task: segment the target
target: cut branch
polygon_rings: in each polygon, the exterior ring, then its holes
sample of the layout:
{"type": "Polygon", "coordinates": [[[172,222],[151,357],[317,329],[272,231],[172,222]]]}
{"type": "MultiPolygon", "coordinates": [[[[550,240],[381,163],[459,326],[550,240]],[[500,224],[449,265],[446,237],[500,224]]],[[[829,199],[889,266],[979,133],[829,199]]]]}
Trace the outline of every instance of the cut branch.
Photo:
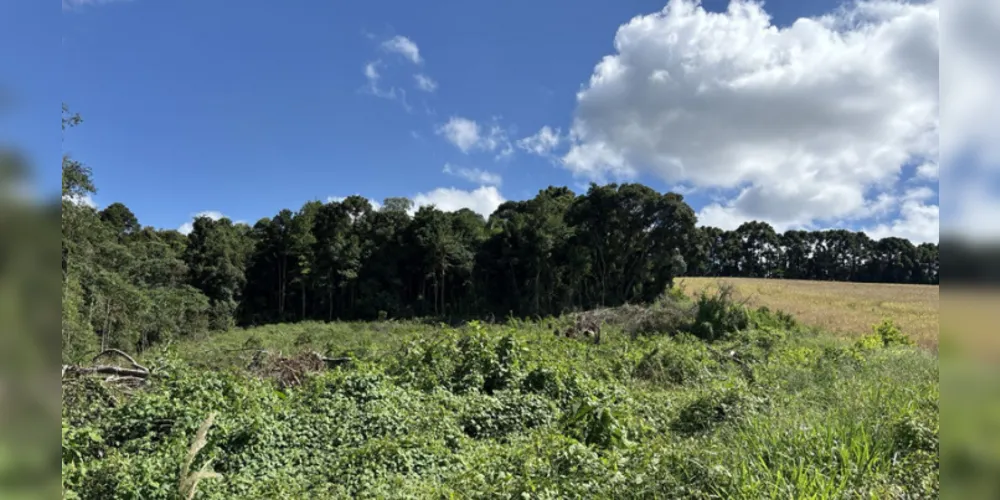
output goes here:
{"type": "Polygon", "coordinates": [[[93,358],[92,362],[96,362],[100,358],[105,355],[116,354],[119,356],[124,358],[130,362],[133,368],[146,372],[148,374],[149,370],[145,367],[136,362],[131,356],[124,352],[120,350],[111,348],[113,349],[107,349],[98,354],[93,358]]]}
{"type": "Polygon", "coordinates": [[[68,373],[79,375],[96,374],[109,375],[123,377],[131,377],[145,379],[149,377],[149,372],[145,370],[136,369],[105,365],[99,365],[91,367],[69,366],[63,366],[63,377],[68,373]]]}
{"type": "Polygon", "coordinates": [[[131,368],[108,365],[81,366],[75,365],[62,365],[62,377],[64,378],[68,375],[108,375],[105,381],[111,383],[116,382],[143,383],[149,378],[150,373],[149,369],[135,361],[129,354],[117,349],[108,349],[93,357],[94,363],[103,356],[112,355],[116,355],[125,359],[131,364],[131,368]]]}

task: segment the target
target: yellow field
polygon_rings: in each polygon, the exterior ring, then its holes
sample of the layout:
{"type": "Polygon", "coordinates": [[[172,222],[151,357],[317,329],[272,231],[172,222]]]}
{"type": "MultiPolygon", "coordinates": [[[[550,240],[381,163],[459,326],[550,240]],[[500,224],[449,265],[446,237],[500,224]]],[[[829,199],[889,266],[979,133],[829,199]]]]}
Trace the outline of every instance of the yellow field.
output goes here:
{"type": "Polygon", "coordinates": [[[748,305],[765,306],[792,314],[803,324],[816,327],[845,336],[857,336],[869,333],[873,325],[888,316],[918,344],[933,350],[937,350],[939,330],[939,287],[923,285],[877,284],[795,280],[779,280],[744,278],[684,278],[678,281],[687,294],[694,294],[707,288],[716,288],[719,282],[729,283],[738,297],[747,301],[748,305]]]}

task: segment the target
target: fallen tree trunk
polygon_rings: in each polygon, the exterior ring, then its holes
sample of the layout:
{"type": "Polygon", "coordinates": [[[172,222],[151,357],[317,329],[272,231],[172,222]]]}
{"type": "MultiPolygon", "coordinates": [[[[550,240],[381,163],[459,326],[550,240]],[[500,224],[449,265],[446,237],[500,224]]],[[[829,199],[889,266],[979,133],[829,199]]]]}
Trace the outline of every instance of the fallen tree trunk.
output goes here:
{"type": "Polygon", "coordinates": [[[144,370],[105,365],[100,365],[88,367],[75,366],[71,365],[64,365],[63,370],[63,376],[65,377],[67,373],[75,375],[99,374],[124,377],[131,377],[145,379],[149,377],[149,372],[144,370]]]}
{"type": "Polygon", "coordinates": [[[108,349],[98,354],[93,358],[93,363],[102,357],[112,355],[116,355],[125,359],[131,364],[130,368],[108,365],[81,366],[77,365],[62,365],[62,377],[64,378],[68,375],[74,376],[99,374],[100,375],[108,375],[107,382],[122,382],[126,381],[130,382],[145,381],[150,376],[150,370],[137,362],[131,356],[124,352],[117,349],[108,349]]]}

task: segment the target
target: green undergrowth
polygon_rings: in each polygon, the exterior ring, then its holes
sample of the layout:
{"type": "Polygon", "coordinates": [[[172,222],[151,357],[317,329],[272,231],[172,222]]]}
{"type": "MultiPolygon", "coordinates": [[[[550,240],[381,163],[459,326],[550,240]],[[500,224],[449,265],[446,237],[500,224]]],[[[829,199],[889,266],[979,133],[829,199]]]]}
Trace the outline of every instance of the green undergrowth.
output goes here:
{"type": "Polygon", "coordinates": [[[148,351],[141,361],[155,369],[150,387],[126,394],[95,380],[68,381],[63,390],[63,483],[66,498],[179,498],[179,474],[197,430],[211,413],[216,418],[191,466],[219,473],[199,483],[194,498],[934,498],[938,491],[938,373],[936,357],[907,344],[905,335],[888,322],[874,328],[871,335],[852,345],[799,327],[786,315],[703,298],[692,300],[687,333],[646,330],[641,335],[613,323],[603,329],[600,342],[554,335],[547,320],[500,325],[469,324],[459,328],[392,322],[361,324],[311,323],[238,330],[148,351]],[[262,349],[287,355],[308,350],[353,359],[352,363],[305,376],[298,385],[282,386],[247,369],[254,353],[262,349]]]}

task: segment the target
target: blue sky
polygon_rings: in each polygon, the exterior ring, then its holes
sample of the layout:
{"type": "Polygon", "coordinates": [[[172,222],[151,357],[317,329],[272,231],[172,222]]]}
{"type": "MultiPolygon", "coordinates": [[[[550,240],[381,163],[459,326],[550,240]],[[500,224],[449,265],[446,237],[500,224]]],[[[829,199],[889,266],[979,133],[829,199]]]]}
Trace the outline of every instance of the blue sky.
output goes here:
{"type": "MultiPolygon", "coordinates": [[[[12,88],[22,106],[8,117],[19,124],[16,138],[42,165],[56,164],[49,145],[59,138],[25,111],[59,97],[84,116],[85,124],[66,134],[64,150],[93,168],[99,207],[120,200],[132,209],[144,225],[175,229],[203,210],[250,222],[311,200],[358,193],[378,201],[392,195],[482,208],[503,199],[525,199],[548,185],[567,185],[579,192],[587,181],[637,180],[660,190],[682,189],[703,220],[723,225],[758,217],[781,226],[881,228],[889,235],[908,207],[937,209],[936,178],[914,179],[925,158],[904,158],[902,172],[846,182],[842,189],[825,181],[804,189],[788,172],[837,171],[838,180],[854,176],[836,165],[790,166],[787,172],[756,173],[755,163],[739,158],[739,173],[719,151],[744,151],[749,129],[713,132],[734,120],[708,110],[696,123],[711,125],[704,134],[653,146],[662,137],[681,137],[688,126],[656,128],[663,118],[637,116],[673,99],[668,91],[649,95],[623,78],[600,87],[588,82],[603,57],[619,54],[632,64],[629,74],[656,73],[658,41],[671,37],[669,20],[651,18],[649,31],[638,25],[622,47],[615,48],[616,30],[634,17],[662,11],[667,1],[351,2],[186,2],[143,0],[75,2],[62,8],[23,4],[16,24],[4,26],[11,36],[40,39],[38,27],[61,15],[62,43],[1,50],[24,70],[12,88]],[[558,146],[530,151],[528,138],[545,126],[558,133],[558,146]],[[849,213],[828,208],[858,195],[859,208],[849,213]],[[582,136],[567,136],[580,116],[582,136]],[[421,90],[417,75],[434,81],[421,90]],[[792,179],[783,188],[767,179],[792,179]],[[55,65],[47,55],[54,51],[60,55],[55,65]],[[676,156],[679,171],[664,156],[676,156]],[[632,125],[645,129],[626,136],[632,125]],[[467,135],[474,121],[479,134],[467,135]],[[585,100],[576,94],[589,89],[585,100]]],[[[799,18],[831,13],[837,3],[782,0],[763,6],[775,26],[784,28],[799,18]]],[[[686,34],[703,47],[698,54],[664,55],[664,59],[711,61],[712,41],[723,28],[686,34]]],[[[43,168],[38,181],[47,190],[57,184],[55,169],[43,168]]],[[[753,24],[753,16],[729,16],[730,28],[753,24]]],[[[707,1],[701,5],[708,12],[724,12],[729,2],[707,1]]],[[[782,164],[772,149],[748,152],[782,164]]],[[[901,149],[913,154],[913,133],[900,139],[901,149]]],[[[746,107],[764,111],[775,105],[766,99],[746,107]]],[[[675,20],[701,23],[695,15],[677,15],[675,20]]],[[[835,156],[833,146],[817,145],[816,150],[835,156]]],[[[685,104],[692,113],[712,104],[685,104]]],[[[691,75],[711,82],[711,73],[691,75]]],[[[744,50],[735,60],[754,57],[744,50]]],[[[763,124],[774,117],[754,115],[763,124]]]]}

